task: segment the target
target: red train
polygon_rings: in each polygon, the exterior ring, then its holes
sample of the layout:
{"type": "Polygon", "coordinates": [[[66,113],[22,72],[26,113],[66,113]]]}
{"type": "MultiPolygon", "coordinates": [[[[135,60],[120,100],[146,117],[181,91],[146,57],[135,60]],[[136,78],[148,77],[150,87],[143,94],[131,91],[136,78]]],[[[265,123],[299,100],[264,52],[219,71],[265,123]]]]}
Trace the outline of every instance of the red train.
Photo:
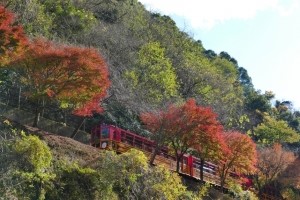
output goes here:
{"type": "MultiPolygon", "coordinates": [[[[155,142],[146,138],[133,133],[111,125],[100,125],[93,128],[91,134],[91,139],[90,141],[91,145],[101,149],[114,150],[118,153],[122,153],[127,151],[132,148],[138,149],[144,152],[149,158],[155,146],[155,142]]],[[[185,154],[180,162],[180,173],[190,176],[197,179],[200,179],[200,159],[191,155],[185,154]]],[[[165,166],[174,171],[176,170],[176,161],[175,157],[168,152],[168,148],[163,148],[155,158],[154,164],[160,164],[165,166]]],[[[216,185],[220,185],[220,181],[219,177],[217,173],[217,165],[209,162],[205,162],[204,167],[204,181],[209,182],[216,185]]],[[[244,179],[244,186],[248,188],[252,183],[250,179],[244,179]]],[[[231,171],[230,176],[233,178],[238,178],[240,177],[236,174],[231,171]]]]}

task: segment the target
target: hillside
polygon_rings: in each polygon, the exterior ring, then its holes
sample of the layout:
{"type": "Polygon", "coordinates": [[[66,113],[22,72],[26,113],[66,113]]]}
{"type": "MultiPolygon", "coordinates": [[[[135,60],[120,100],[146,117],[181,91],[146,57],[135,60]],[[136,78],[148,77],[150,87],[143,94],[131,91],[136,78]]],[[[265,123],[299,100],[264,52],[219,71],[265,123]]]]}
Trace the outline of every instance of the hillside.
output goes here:
{"type": "Polygon", "coordinates": [[[19,124],[1,117],[1,136],[0,145],[2,148],[0,173],[2,177],[0,181],[0,197],[6,199],[21,199],[25,198],[32,199],[40,198],[51,199],[118,199],[131,198],[129,199],[141,198],[145,199],[151,197],[172,199],[179,196],[188,198],[192,198],[193,194],[186,190],[177,174],[171,173],[166,169],[157,167],[150,167],[147,162],[147,159],[143,153],[135,150],[130,151],[121,155],[117,155],[113,152],[109,151],[102,151],[69,138],[53,134],[28,126],[23,126],[19,124]],[[34,133],[29,135],[25,135],[19,130],[24,130],[29,133],[34,133]]]}
{"type": "MultiPolygon", "coordinates": [[[[263,93],[255,88],[245,68],[240,66],[237,60],[226,52],[216,52],[205,48],[200,40],[196,40],[190,35],[177,27],[175,22],[168,16],[147,10],[138,0],[34,0],[30,1],[16,0],[1,0],[0,5],[0,56],[0,90],[1,142],[2,152],[0,161],[5,163],[0,170],[2,177],[0,190],[6,194],[3,198],[17,199],[24,194],[27,199],[144,199],[150,197],[156,199],[197,199],[205,185],[198,191],[188,191],[178,176],[160,168],[149,167],[148,161],[141,152],[134,151],[119,155],[112,152],[101,152],[88,145],[92,128],[100,124],[110,124],[154,140],[156,145],[152,146],[153,158],[165,148],[170,149],[177,163],[177,172],[184,154],[199,157],[200,167],[203,176],[204,162],[210,162],[216,165],[216,174],[220,179],[221,185],[231,183],[230,173],[251,177],[255,191],[260,195],[268,192],[268,187],[277,191],[276,196],[297,199],[300,195],[300,191],[297,184],[290,184],[283,172],[289,173],[297,157],[300,143],[300,111],[295,110],[291,102],[276,100],[274,92],[268,91],[263,93]],[[15,125],[10,126],[7,119],[15,125]],[[27,129],[24,134],[21,129],[27,129]]],[[[252,195],[251,191],[242,191],[240,181],[233,181],[231,190],[235,198],[252,195]]]]}
{"type": "MultiPolygon", "coordinates": [[[[64,157],[74,162],[75,161],[79,163],[77,164],[83,165],[87,165],[91,162],[95,160],[99,157],[99,149],[97,149],[87,144],[84,144],[73,139],[66,137],[48,133],[43,131],[35,132],[35,134],[41,135],[41,137],[47,144],[51,149],[53,156],[58,159],[60,157],[64,157]]],[[[27,128],[27,132],[31,132],[32,128],[28,127],[25,128],[27,128]]]]}

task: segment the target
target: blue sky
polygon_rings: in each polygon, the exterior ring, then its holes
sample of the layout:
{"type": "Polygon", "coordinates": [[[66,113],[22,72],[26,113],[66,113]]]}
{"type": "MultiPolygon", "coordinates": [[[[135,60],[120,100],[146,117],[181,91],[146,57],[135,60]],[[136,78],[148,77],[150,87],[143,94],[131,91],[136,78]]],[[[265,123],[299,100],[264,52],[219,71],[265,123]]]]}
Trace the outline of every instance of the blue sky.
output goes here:
{"type": "Polygon", "coordinates": [[[149,10],[153,12],[159,12],[172,17],[180,28],[191,35],[197,40],[201,40],[206,49],[211,49],[218,53],[225,51],[237,60],[240,66],[246,68],[256,89],[263,91],[274,91],[277,100],[289,100],[293,102],[295,108],[300,109],[300,4],[300,0],[198,0],[139,0],[149,10]]]}

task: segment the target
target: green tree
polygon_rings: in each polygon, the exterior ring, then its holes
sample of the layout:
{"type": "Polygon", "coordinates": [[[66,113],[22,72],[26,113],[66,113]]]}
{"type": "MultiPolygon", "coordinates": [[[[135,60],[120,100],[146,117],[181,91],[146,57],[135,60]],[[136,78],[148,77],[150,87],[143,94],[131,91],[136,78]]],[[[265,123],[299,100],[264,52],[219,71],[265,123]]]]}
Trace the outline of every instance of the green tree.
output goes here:
{"type": "Polygon", "coordinates": [[[14,149],[21,157],[21,163],[20,168],[16,171],[16,175],[21,177],[25,182],[27,186],[27,190],[33,192],[31,198],[42,200],[46,198],[45,197],[47,187],[55,177],[55,175],[51,170],[52,155],[49,147],[36,136],[30,135],[26,136],[23,132],[21,139],[18,139],[14,145],[14,149]]]}
{"type": "Polygon", "coordinates": [[[217,76],[214,79],[216,87],[210,95],[210,99],[208,101],[219,115],[219,119],[224,126],[228,129],[242,129],[244,126],[247,119],[243,111],[244,101],[243,88],[240,83],[239,78],[239,72],[237,67],[237,63],[232,61],[232,59],[229,60],[225,58],[223,58],[221,53],[221,55],[213,60],[212,59],[212,63],[216,71],[217,76]]]}
{"type": "Polygon", "coordinates": [[[79,1],[49,0],[43,0],[42,3],[48,16],[51,16],[53,20],[52,29],[52,33],[57,35],[61,38],[65,39],[69,41],[75,41],[77,37],[84,33],[95,25],[97,21],[93,13],[81,7],[79,1]]]}
{"type": "Polygon", "coordinates": [[[18,14],[17,15],[17,21],[22,24],[23,24],[26,34],[30,36],[43,36],[49,38],[54,37],[51,33],[54,24],[53,23],[53,15],[51,15],[46,12],[46,8],[42,1],[38,0],[22,1],[24,0],[15,0],[11,1],[6,1],[6,6],[11,10],[18,14]]]}
{"type": "Polygon", "coordinates": [[[277,100],[275,103],[275,108],[273,108],[272,116],[279,120],[283,120],[287,122],[290,127],[299,132],[300,130],[300,117],[298,116],[297,115],[297,111],[294,111],[293,105],[291,101],[282,101],[282,102],[277,100]]]}
{"type": "Polygon", "coordinates": [[[271,145],[275,143],[294,143],[299,141],[300,140],[300,136],[296,131],[289,127],[289,126],[286,121],[281,120],[277,120],[269,116],[264,116],[264,121],[253,130],[253,136],[260,144],[265,145],[271,145]]]}
{"type": "Polygon", "coordinates": [[[14,143],[18,137],[18,133],[17,132],[9,121],[1,116],[0,117],[0,150],[1,148],[0,159],[1,164],[0,167],[0,198],[5,199],[17,199],[18,195],[16,191],[21,187],[16,184],[21,181],[20,177],[13,176],[15,175],[15,170],[17,169],[19,158],[20,157],[15,154],[15,152],[12,147],[13,147],[14,143]]]}
{"type": "Polygon", "coordinates": [[[113,152],[107,152],[103,153],[95,164],[95,170],[97,170],[99,174],[98,178],[101,188],[108,190],[112,189],[117,194],[119,199],[178,199],[182,196],[190,195],[182,184],[178,175],[169,171],[170,170],[160,167],[153,167],[148,165],[148,160],[144,153],[134,149],[120,155],[117,155],[113,152]]]}
{"type": "Polygon", "coordinates": [[[106,200],[111,199],[116,199],[116,194],[112,190],[111,184],[113,183],[113,179],[107,179],[109,180],[102,179],[102,173],[106,173],[103,170],[99,171],[86,166],[82,166],[74,162],[69,162],[67,157],[63,159],[57,160],[54,161],[54,169],[56,176],[53,186],[50,191],[46,195],[46,199],[52,200],[61,199],[75,200],[80,199],[102,199],[106,200]]]}
{"type": "Polygon", "coordinates": [[[272,113],[272,106],[271,101],[275,96],[273,92],[269,91],[266,91],[263,95],[260,90],[256,91],[253,87],[253,89],[249,89],[245,94],[245,100],[244,109],[246,114],[247,114],[249,121],[246,123],[245,130],[249,130],[253,135],[253,129],[261,123],[263,122],[263,113],[272,113]]]}
{"type": "Polygon", "coordinates": [[[244,103],[243,89],[239,81],[239,74],[236,65],[224,58],[219,57],[215,57],[212,59],[207,58],[202,46],[199,44],[191,44],[186,46],[186,48],[181,55],[180,65],[175,68],[177,73],[180,85],[180,94],[185,98],[195,98],[199,104],[212,107],[215,112],[220,113],[218,118],[226,128],[240,128],[244,126],[246,118],[244,113],[242,112],[244,103]]]}
{"type": "Polygon", "coordinates": [[[142,47],[139,52],[138,61],[136,65],[133,69],[126,72],[126,76],[128,80],[132,82],[132,89],[136,89],[140,91],[144,91],[144,95],[148,98],[150,98],[152,102],[159,102],[164,99],[168,99],[177,95],[177,88],[176,75],[169,59],[165,55],[165,51],[158,42],[150,42],[142,47]]]}

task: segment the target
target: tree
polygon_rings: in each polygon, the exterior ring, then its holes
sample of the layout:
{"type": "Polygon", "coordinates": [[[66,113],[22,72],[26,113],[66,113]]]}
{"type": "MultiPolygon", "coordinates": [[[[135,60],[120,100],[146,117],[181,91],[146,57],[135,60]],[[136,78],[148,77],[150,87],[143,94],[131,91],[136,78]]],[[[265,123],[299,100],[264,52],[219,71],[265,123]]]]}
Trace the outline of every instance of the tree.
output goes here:
{"type": "Polygon", "coordinates": [[[247,119],[246,118],[243,112],[244,98],[242,85],[240,83],[239,76],[239,72],[237,68],[237,64],[233,60],[224,58],[223,59],[222,54],[220,56],[211,61],[216,74],[214,81],[215,87],[209,97],[208,101],[208,105],[212,105],[214,111],[219,114],[219,119],[226,129],[235,129],[239,130],[242,129],[247,119]]]}
{"type": "Polygon", "coordinates": [[[280,144],[276,143],[271,147],[268,147],[261,149],[258,153],[257,172],[254,179],[256,183],[257,187],[260,193],[264,185],[266,185],[270,183],[276,179],[280,173],[282,173],[296,158],[293,152],[291,152],[284,150],[280,144]]]}
{"type": "MultiPolygon", "coordinates": [[[[300,163],[300,157],[294,154],[296,157],[295,161],[289,164],[285,170],[279,173],[276,179],[277,180],[284,186],[291,187],[297,189],[299,189],[300,183],[300,178],[299,176],[300,172],[300,167],[299,169],[300,163]]],[[[283,151],[285,151],[288,153],[293,153],[286,150],[283,149],[283,151]]]]}
{"type": "MultiPolygon", "coordinates": [[[[210,108],[199,106],[195,103],[197,102],[193,99],[189,99],[186,103],[176,108],[172,112],[172,118],[170,118],[169,126],[167,130],[167,134],[169,138],[170,147],[171,147],[176,158],[177,164],[176,170],[179,171],[179,163],[186,152],[193,147],[198,147],[199,153],[203,153],[203,159],[205,159],[204,149],[201,149],[199,142],[204,142],[204,137],[208,139],[210,134],[221,129],[220,123],[216,120],[216,114],[212,112],[210,108]]],[[[205,148],[204,145],[201,147],[205,148]]]]}
{"type": "Polygon", "coordinates": [[[126,76],[131,83],[133,89],[142,91],[146,91],[145,96],[151,101],[155,103],[160,102],[164,99],[168,99],[177,95],[177,88],[176,75],[172,66],[171,62],[165,55],[165,51],[158,42],[150,42],[142,47],[138,54],[138,62],[134,68],[126,72],[126,76]]]}
{"type": "MultiPolygon", "coordinates": [[[[153,163],[156,155],[164,145],[165,146],[169,145],[176,157],[177,163],[177,173],[179,170],[179,164],[181,160],[183,155],[192,147],[197,147],[199,151],[203,150],[202,152],[204,156],[204,150],[200,148],[199,141],[204,142],[205,138],[209,138],[209,135],[216,131],[220,131],[221,127],[219,123],[216,119],[216,114],[212,112],[210,108],[203,107],[196,105],[195,99],[190,99],[182,105],[171,105],[164,111],[145,113],[141,114],[141,119],[146,126],[149,131],[153,133],[153,138],[155,142],[155,148],[150,160],[150,163],[153,163]]],[[[214,138],[212,140],[216,141],[218,139],[214,138]]]]}
{"type": "Polygon", "coordinates": [[[264,121],[253,130],[253,135],[258,142],[265,145],[271,145],[275,143],[294,143],[299,141],[300,139],[300,135],[294,130],[288,126],[287,122],[286,122],[282,120],[277,120],[271,117],[266,115],[265,117],[264,115],[264,121]]]}
{"type": "Polygon", "coordinates": [[[44,200],[46,192],[46,185],[50,183],[56,176],[51,172],[50,168],[52,160],[52,155],[49,147],[36,136],[30,135],[26,136],[23,132],[22,134],[22,138],[16,141],[14,145],[15,152],[21,155],[21,160],[23,161],[18,161],[24,164],[16,171],[16,175],[20,176],[24,180],[20,182],[22,183],[24,181],[28,184],[32,184],[34,188],[32,192],[34,193],[32,196],[33,199],[44,200]]]}
{"type": "Polygon", "coordinates": [[[86,117],[86,116],[90,116],[95,112],[101,112],[102,110],[99,102],[106,96],[106,91],[109,86],[108,72],[104,60],[99,54],[97,50],[90,48],[86,48],[67,46],[55,44],[41,39],[37,39],[32,42],[23,56],[16,60],[13,64],[19,71],[22,82],[28,87],[27,96],[36,102],[36,108],[34,126],[38,126],[39,117],[45,101],[51,101],[55,100],[59,102],[62,108],[72,107],[74,115],[86,117]]]}
{"type": "MultiPolygon", "coordinates": [[[[200,178],[203,182],[203,178],[204,164],[206,160],[214,161],[218,161],[222,157],[222,153],[226,150],[226,146],[222,132],[222,128],[221,126],[216,120],[214,116],[207,116],[210,120],[205,128],[199,128],[197,131],[198,133],[195,138],[196,144],[192,147],[195,149],[195,153],[200,159],[200,178]]],[[[212,114],[214,113],[209,113],[206,115],[212,114]]]]}
{"type": "Polygon", "coordinates": [[[290,127],[299,132],[300,128],[299,126],[300,124],[300,119],[298,115],[297,117],[297,113],[298,112],[294,111],[293,105],[291,101],[283,101],[281,102],[277,100],[275,103],[275,108],[273,108],[273,112],[272,115],[278,120],[282,120],[287,122],[289,126],[290,127]]]}
{"type": "Polygon", "coordinates": [[[115,194],[112,190],[111,186],[112,180],[102,180],[102,176],[96,170],[89,167],[80,165],[76,161],[71,163],[68,157],[63,159],[55,160],[54,166],[56,177],[53,181],[54,183],[52,189],[46,192],[46,200],[66,199],[70,200],[85,199],[101,199],[106,200],[110,199],[115,200],[115,194]]]}
{"type": "Polygon", "coordinates": [[[199,104],[212,107],[213,110],[219,114],[218,118],[226,128],[241,128],[245,122],[242,110],[244,100],[242,88],[241,84],[239,82],[239,75],[236,66],[231,62],[224,58],[216,57],[212,59],[207,58],[200,44],[196,45],[191,45],[186,47],[178,61],[181,64],[175,68],[177,73],[180,85],[180,94],[185,98],[195,98],[199,104]]]}
{"type": "Polygon", "coordinates": [[[31,36],[43,36],[48,38],[52,37],[52,38],[56,36],[58,34],[52,34],[51,31],[56,26],[53,22],[54,15],[49,15],[51,14],[46,13],[46,6],[44,5],[44,1],[34,0],[27,1],[19,0],[13,0],[15,1],[7,0],[2,0],[2,3],[6,2],[5,3],[5,7],[6,7],[11,10],[15,13],[17,14],[17,21],[22,24],[27,35],[31,36]]]}
{"type": "Polygon", "coordinates": [[[246,130],[250,130],[253,134],[253,128],[257,126],[259,124],[263,122],[263,117],[262,113],[268,112],[266,113],[268,113],[272,111],[272,106],[271,101],[275,96],[273,92],[271,91],[267,91],[263,94],[262,95],[260,90],[256,91],[255,90],[250,88],[249,91],[245,92],[245,102],[244,107],[247,114],[249,118],[249,122],[247,123],[246,130]]]}
{"type": "Polygon", "coordinates": [[[86,31],[91,29],[97,22],[94,14],[90,11],[81,7],[79,3],[85,3],[85,1],[79,1],[49,0],[44,0],[42,3],[48,16],[52,18],[53,23],[52,28],[52,32],[60,37],[72,42],[76,41],[76,38],[84,34],[86,31]]]}
{"type": "Polygon", "coordinates": [[[119,191],[120,198],[139,199],[146,199],[150,197],[157,199],[179,199],[180,196],[186,193],[186,189],[183,185],[178,175],[173,173],[168,170],[161,167],[154,168],[148,165],[147,161],[147,157],[140,151],[132,149],[131,151],[125,153],[120,155],[118,164],[116,164],[120,173],[116,183],[115,190],[119,191]]]}
{"type": "Polygon", "coordinates": [[[155,167],[149,166],[148,163],[147,158],[143,152],[135,149],[132,149],[123,154],[117,155],[113,152],[103,152],[99,159],[94,163],[96,171],[98,171],[99,181],[100,179],[99,185],[104,189],[109,190],[111,189],[118,195],[119,199],[179,199],[179,197],[187,193],[186,188],[181,182],[180,177],[175,173],[170,172],[169,170],[159,166],[155,167]]]}
{"type": "Polygon", "coordinates": [[[16,155],[15,152],[12,147],[13,147],[18,135],[15,130],[11,122],[6,119],[0,115],[0,146],[1,150],[0,159],[1,164],[0,167],[0,198],[5,199],[14,199],[12,198],[18,199],[16,190],[20,187],[15,186],[21,181],[20,177],[14,177],[15,172],[17,168],[19,159],[19,156],[16,155]]]}
{"type": "Polygon", "coordinates": [[[145,113],[142,113],[140,117],[142,122],[145,124],[146,129],[150,131],[152,133],[152,137],[151,137],[155,142],[155,147],[151,155],[150,162],[152,165],[154,161],[156,156],[160,151],[163,147],[167,145],[169,140],[168,134],[168,130],[171,126],[170,123],[173,118],[172,114],[176,108],[174,105],[170,105],[167,109],[166,111],[157,111],[145,113]]]}
{"type": "Polygon", "coordinates": [[[257,160],[256,145],[249,136],[236,131],[231,131],[224,134],[225,141],[227,145],[227,148],[221,160],[220,161],[218,171],[219,169],[219,174],[221,182],[221,188],[223,189],[225,183],[231,171],[240,174],[249,174],[253,173],[256,169],[255,170],[255,165],[257,160]]]}
{"type": "Polygon", "coordinates": [[[23,51],[26,46],[27,42],[28,42],[26,37],[21,26],[17,25],[15,25],[14,20],[14,15],[3,7],[4,6],[0,6],[0,67],[2,67],[8,63],[12,58],[13,57],[19,54],[23,51]]]}

